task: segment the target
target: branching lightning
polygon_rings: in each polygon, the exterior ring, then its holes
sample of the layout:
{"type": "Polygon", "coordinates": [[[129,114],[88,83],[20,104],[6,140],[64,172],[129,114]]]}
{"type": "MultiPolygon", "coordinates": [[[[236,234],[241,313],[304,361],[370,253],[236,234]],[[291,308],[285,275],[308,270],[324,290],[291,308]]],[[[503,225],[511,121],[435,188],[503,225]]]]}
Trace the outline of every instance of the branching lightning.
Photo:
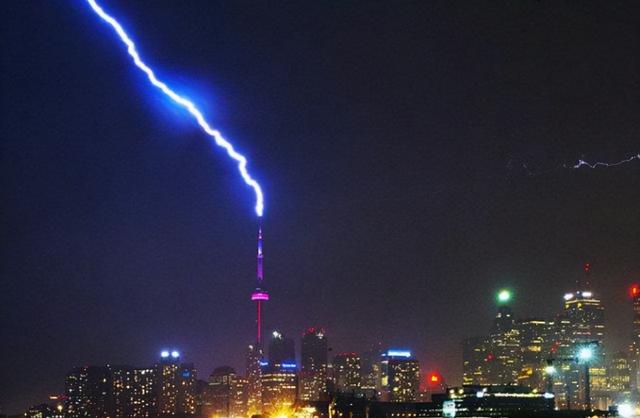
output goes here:
{"type": "Polygon", "coordinates": [[[617,166],[631,162],[636,159],[640,160],[640,153],[629,158],[616,162],[612,163],[600,162],[590,163],[583,160],[579,160],[577,164],[575,164],[572,168],[576,169],[580,168],[584,166],[594,169],[598,167],[613,167],[617,166]]]}
{"type": "Polygon", "coordinates": [[[636,160],[640,161],[640,154],[638,154],[622,160],[614,162],[590,162],[580,159],[574,164],[562,164],[555,167],[543,170],[532,170],[526,163],[522,162],[518,163],[518,161],[513,159],[508,162],[507,167],[510,171],[511,170],[519,166],[525,171],[528,176],[534,177],[560,170],[570,169],[575,170],[580,169],[584,167],[592,169],[603,168],[610,168],[630,163],[636,160]]]}
{"type": "Polygon", "coordinates": [[[204,132],[212,138],[216,145],[226,150],[228,156],[237,162],[238,170],[245,183],[254,190],[256,202],[255,205],[255,210],[258,217],[262,217],[264,209],[264,199],[261,187],[258,183],[249,173],[247,169],[247,161],[246,157],[236,151],[231,143],[226,140],[219,131],[210,126],[198,108],[189,100],[181,96],[173,90],[166,84],[158,79],[151,68],[145,64],[139,55],[135,45],[126,32],[116,19],[105,12],[101,6],[97,4],[96,0],[87,0],[93,11],[104,21],[110,25],[117,34],[121,41],[126,45],[128,53],[137,67],[145,73],[151,84],[157,88],[192,115],[204,132]]]}

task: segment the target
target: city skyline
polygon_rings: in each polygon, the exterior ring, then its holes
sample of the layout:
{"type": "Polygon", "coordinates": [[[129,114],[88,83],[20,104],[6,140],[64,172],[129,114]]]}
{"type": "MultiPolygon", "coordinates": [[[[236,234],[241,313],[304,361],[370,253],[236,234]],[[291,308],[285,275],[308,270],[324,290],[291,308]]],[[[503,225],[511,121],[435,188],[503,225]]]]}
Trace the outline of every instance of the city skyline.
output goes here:
{"type": "MultiPolygon", "coordinates": [[[[640,10],[630,1],[583,5],[503,2],[485,6],[430,3],[384,4],[242,5],[225,2],[133,2],[105,0],[103,6],[118,15],[161,76],[190,98],[250,159],[253,173],[265,189],[265,277],[270,299],[264,312],[264,329],[296,336],[311,326],[324,327],[332,352],[364,352],[373,344],[411,348],[425,371],[438,371],[450,384],[462,383],[461,342],[495,319],[495,291],[511,288],[515,318],[552,317],[563,307],[563,294],[574,291],[584,263],[591,263],[591,285],[606,310],[607,341],[612,351],[627,350],[633,330],[627,287],[640,280],[640,222],[640,161],[634,159],[616,167],[589,166],[579,161],[624,161],[638,154],[640,77],[631,47],[640,10]]],[[[2,133],[3,248],[0,329],[2,339],[0,380],[12,382],[0,395],[0,407],[10,413],[46,398],[72,366],[146,363],[150,353],[177,348],[199,367],[231,366],[244,375],[246,350],[256,336],[256,303],[247,296],[262,285],[261,240],[256,273],[254,197],[240,187],[236,167],[220,155],[185,116],[137,74],[109,28],[98,23],[84,2],[3,4],[2,133]]]]}
{"type": "MultiPolygon", "coordinates": [[[[331,391],[350,393],[368,393],[361,385],[366,381],[366,376],[360,365],[360,358],[366,356],[366,352],[347,352],[335,353],[332,360],[325,356],[334,350],[327,343],[326,329],[318,327],[309,327],[298,335],[297,339],[290,338],[280,331],[275,330],[268,336],[268,340],[264,342],[268,347],[263,353],[260,363],[263,375],[266,373],[268,383],[270,368],[283,366],[296,375],[295,390],[292,394],[296,400],[304,401],[324,399],[321,391],[315,395],[305,396],[305,389],[309,386],[304,384],[305,357],[304,352],[305,342],[311,337],[315,337],[325,341],[323,347],[318,353],[325,352],[323,363],[331,365],[331,370],[323,372],[329,375],[336,385],[331,391]],[[344,379],[349,379],[343,368],[354,361],[343,362],[342,358],[357,358],[357,390],[352,386],[343,387],[344,379]],[[336,368],[340,363],[343,370],[336,368]]],[[[196,365],[182,362],[183,352],[176,347],[166,347],[156,354],[155,366],[150,366],[151,363],[121,366],[110,362],[105,365],[92,364],[85,366],[74,366],[67,375],[66,381],[69,382],[69,377],[88,369],[100,370],[99,373],[113,373],[113,382],[116,378],[115,370],[131,370],[152,371],[163,364],[176,365],[176,370],[182,370],[186,368],[192,371],[192,376],[211,385],[215,380],[213,376],[226,374],[236,376],[241,379],[247,379],[248,368],[245,373],[226,363],[210,365],[210,374],[196,365]]],[[[459,386],[463,384],[487,386],[501,382],[505,384],[518,381],[517,374],[505,379],[491,377],[488,384],[485,380],[471,380],[467,381],[459,376],[452,376],[449,371],[438,368],[429,369],[416,360],[419,368],[419,383],[414,387],[415,393],[409,398],[398,398],[394,401],[415,401],[419,400],[418,389],[431,393],[446,392],[445,388],[459,386]],[[436,382],[435,392],[432,385],[436,382]],[[437,380],[431,380],[435,375],[437,380]]],[[[503,321],[524,325],[541,321],[558,322],[560,313],[552,318],[545,318],[539,315],[534,318],[524,318],[514,314],[511,308],[514,301],[514,288],[508,288],[498,289],[492,296],[498,315],[491,327],[487,325],[486,329],[493,333],[499,333],[508,332],[513,325],[508,325],[503,321]]],[[[384,358],[399,359],[417,359],[419,351],[409,347],[400,349],[391,347],[383,342],[378,342],[376,349],[373,345],[366,350],[377,353],[378,362],[383,366],[389,362],[384,358]]],[[[580,346],[570,345],[568,351],[555,351],[541,356],[542,362],[538,361],[533,367],[541,367],[541,380],[532,386],[547,387],[547,377],[544,373],[543,364],[545,360],[563,356],[577,357],[580,346]]],[[[636,305],[640,300],[639,283],[632,283],[628,288],[626,294],[627,303],[633,314],[633,320],[628,321],[625,327],[635,329],[635,319],[637,315],[636,305]]],[[[575,289],[585,289],[576,291],[579,298],[582,293],[589,299],[598,300],[595,291],[586,289],[592,289],[588,282],[578,279],[575,284],[575,289]]],[[[572,304],[576,296],[575,291],[563,295],[565,310],[572,304]]],[[[368,396],[378,396],[382,400],[394,400],[385,390],[383,384],[378,395],[364,395],[368,396]]],[[[620,351],[626,355],[632,353],[631,347],[634,340],[631,336],[627,349],[620,351]]],[[[615,358],[618,354],[616,350],[607,349],[606,354],[609,359],[615,358]]],[[[65,391],[50,391],[51,395],[55,396],[64,395],[65,391]]],[[[607,339],[600,337],[600,344],[607,348],[607,339]]],[[[591,341],[596,336],[589,334],[585,334],[586,341],[591,341]]],[[[562,402],[562,398],[555,399],[562,408],[567,407],[562,402]]],[[[555,338],[546,342],[551,345],[559,343],[555,338]]],[[[495,355],[497,360],[500,354],[494,351],[490,355],[495,355]]],[[[604,352],[600,352],[597,356],[603,359],[604,352]]],[[[460,360],[465,360],[464,350],[460,360]]],[[[553,388],[558,398],[558,388],[553,388]]],[[[526,365],[517,365],[517,370],[526,365]]],[[[520,347],[520,339],[515,346],[520,347]]],[[[591,268],[589,263],[585,269],[591,268]]],[[[157,405],[159,411],[162,405],[157,405]]],[[[45,403],[45,398],[40,400],[45,403]]],[[[467,340],[473,340],[472,336],[467,340]]],[[[264,392],[264,380],[262,384],[264,392]]]]}

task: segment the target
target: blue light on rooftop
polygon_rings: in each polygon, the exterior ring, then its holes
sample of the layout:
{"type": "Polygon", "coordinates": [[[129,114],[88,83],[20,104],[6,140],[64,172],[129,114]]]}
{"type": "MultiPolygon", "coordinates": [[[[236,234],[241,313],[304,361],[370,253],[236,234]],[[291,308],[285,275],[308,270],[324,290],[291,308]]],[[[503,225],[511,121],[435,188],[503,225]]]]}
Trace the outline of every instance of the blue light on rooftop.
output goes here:
{"type": "Polygon", "coordinates": [[[386,354],[387,356],[392,357],[400,357],[409,358],[413,355],[412,354],[410,350],[404,350],[395,349],[391,350],[388,350],[386,354]]]}

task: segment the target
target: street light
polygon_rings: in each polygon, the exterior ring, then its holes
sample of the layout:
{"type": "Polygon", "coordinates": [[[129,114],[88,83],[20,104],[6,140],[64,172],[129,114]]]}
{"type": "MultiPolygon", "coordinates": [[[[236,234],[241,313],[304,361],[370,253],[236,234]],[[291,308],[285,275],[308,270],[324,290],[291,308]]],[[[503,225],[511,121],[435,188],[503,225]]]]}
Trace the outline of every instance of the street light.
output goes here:
{"type": "Polygon", "coordinates": [[[585,383],[585,392],[586,410],[591,411],[590,381],[590,372],[589,368],[590,362],[594,356],[594,351],[593,344],[597,345],[597,342],[591,342],[586,345],[582,346],[579,350],[577,354],[577,359],[578,363],[583,363],[585,367],[584,369],[585,383]]]}
{"type": "Polygon", "coordinates": [[[578,353],[578,360],[583,363],[586,363],[590,361],[593,357],[594,351],[592,347],[588,346],[581,348],[578,353]]]}

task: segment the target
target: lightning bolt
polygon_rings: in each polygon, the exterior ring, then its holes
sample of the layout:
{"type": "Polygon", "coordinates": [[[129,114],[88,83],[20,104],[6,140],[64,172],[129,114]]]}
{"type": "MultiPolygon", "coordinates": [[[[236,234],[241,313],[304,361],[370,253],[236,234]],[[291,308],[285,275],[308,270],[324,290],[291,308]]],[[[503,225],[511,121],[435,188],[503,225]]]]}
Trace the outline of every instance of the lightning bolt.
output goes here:
{"type": "Polygon", "coordinates": [[[584,166],[594,169],[598,167],[613,167],[617,166],[631,162],[636,159],[640,160],[640,154],[638,154],[626,159],[616,162],[612,163],[600,162],[590,163],[583,160],[578,160],[578,163],[571,168],[576,169],[580,168],[584,166]]]}
{"type": "Polygon", "coordinates": [[[633,162],[635,160],[640,160],[640,154],[638,154],[622,160],[614,162],[595,162],[591,163],[581,159],[579,159],[577,163],[572,165],[566,164],[562,164],[555,167],[544,170],[537,170],[535,171],[529,168],[528,164],[512,159],[507,162],[507,169],[512,170],[518,166],[529,176],[534,177],[561,170],[568,169],[572,169],[576,170],[585,167],[592,169],[595,169],[600,167],[607,168],[614,167],[633,162]]]}
{"type": "Polygon", "coordinates": [[[247,169],[247,161],[246,157],[236,151],[231,143],[225,139],[219,131],[211,127],[204,117],[200,110],[188,99],[181,96],[173,90],[165,83],[157,78],[153,71],[141,58],[134,43],[117,20],[106,12],[95,0],[87,0],[87,2],[95,13],[105,22],[111,26],[127,49],[128,55],[132,58],[133,62],[141,71],[145,73],[150,83],[161,91],[172,100],[191,114],[205,133],[214,140],[215,145],[226,150],[228,156],[236,162],[238,170],[245,183],[252,188],[255,194],[255,210],[258,217],[262,217],[264,209],[264,197],[261,187],[258,183],[249,173],[247,169]]]}

